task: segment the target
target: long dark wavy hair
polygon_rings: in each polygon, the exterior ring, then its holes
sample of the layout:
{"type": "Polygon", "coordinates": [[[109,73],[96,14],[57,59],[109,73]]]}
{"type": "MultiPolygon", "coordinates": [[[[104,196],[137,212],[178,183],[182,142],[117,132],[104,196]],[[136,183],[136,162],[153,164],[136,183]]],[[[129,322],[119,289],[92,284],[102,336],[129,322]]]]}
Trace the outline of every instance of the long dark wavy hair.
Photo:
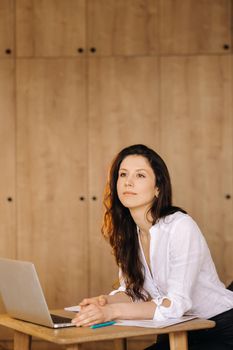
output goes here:
{"type": "Polygon", "coordinates": [[[166,165],[162,158],[153,150],[142,144],[137,144],[125,148],[119,152],[113,161],[110,169],[108,181],[105,188],[104,201],[105,210],[102,228],[102,233],[109,242],[112,248],[117,264],[121,268],[126,288],[126,292],[133,300],[137,299],[148,300],[147,293],[143,290],[144,278],[144,269],[139,254],[140,250],[136,224],[133,219],[128,208],[124,207],[118,198],[117,189],[118,172],[123,159],[130,155],[139,155],[145,157],[149,163],[155,175],[156,182],[155,185],[159,191],[158,197],[155,197],[151,207],[150,212],[153,220],[152,224],[154,224],[161,218],[178,211],[186,212],[182,209],[172,205],[172,191],[169,173],[166,165]]]}

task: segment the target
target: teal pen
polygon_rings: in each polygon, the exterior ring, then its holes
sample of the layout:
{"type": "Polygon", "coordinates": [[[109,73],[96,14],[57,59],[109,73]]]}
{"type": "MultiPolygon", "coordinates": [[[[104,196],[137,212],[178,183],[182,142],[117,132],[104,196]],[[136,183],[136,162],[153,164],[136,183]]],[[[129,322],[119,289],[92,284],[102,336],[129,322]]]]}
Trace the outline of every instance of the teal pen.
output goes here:
{"type": "Polygon", "coordinates": [[[108,326],[113,325],[117,322],[113,321],[107,321],[109,322],[101,323],[94,325],[93,325],[89,327],[93,329],[100,328],[108,326]]]}

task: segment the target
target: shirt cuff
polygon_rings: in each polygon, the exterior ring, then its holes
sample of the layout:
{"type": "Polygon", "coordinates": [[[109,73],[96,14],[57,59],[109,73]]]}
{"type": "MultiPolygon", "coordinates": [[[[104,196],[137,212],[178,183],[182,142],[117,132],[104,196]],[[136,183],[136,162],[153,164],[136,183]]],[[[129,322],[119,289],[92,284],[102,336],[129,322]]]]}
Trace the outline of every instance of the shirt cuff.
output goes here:
{"type": "Polygon", "coordinates": [[[109,295],[115,295],[117,293],[121,292],[125,292],[125,287],[121,286],[119,288],[110,292],[109,295]]]}
{"type": "MultiPolygon", "coordinates": [[[[164,307],[162,304],[164,299],[167,299],[167,297],[157,297],[157,298],[150,300],[155,303],[157,307],[156,308],[154,313],[153,320],[158,321],[164,321],[168,319],[168,317],[167,316],[163,314],[163,310],[166,311],[163,309],[168,309],[172,306],[171,305],[168,307],[164,307]]],[[[172,301],[171,302],[172,304],[172,301]]]]}

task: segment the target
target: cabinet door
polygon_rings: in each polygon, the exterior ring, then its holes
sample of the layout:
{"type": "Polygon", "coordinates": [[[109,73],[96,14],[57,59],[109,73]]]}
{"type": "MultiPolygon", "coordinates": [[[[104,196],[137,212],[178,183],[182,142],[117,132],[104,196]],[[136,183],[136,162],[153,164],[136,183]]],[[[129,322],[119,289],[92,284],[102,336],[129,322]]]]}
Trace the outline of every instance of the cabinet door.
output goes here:
{"type": "Polygon", "coordinates": [[[119,1],[111,0],[88,0],[87,19],[88,36],[87,41],[89,49],[94,48],[97,55],[143,55],[154,54],[158,52],[159,19],[158,6],[159,5],[158,1],[150,0],[117,0],[119,1]]]}
{"type": "Polygon", "coordinates": [[[164,0],[160,0],[160,52],[164,54],[215,53],[223,53],[230,48],[231,40],[231,12],[230,8],[231,4],[231,0],[164,0]]]}
{"type": "Polygon", "coordinates": [[[88,0],[87,20],[88,46],[89,49],[94,48],[94,52],[98,55],[152,55],[160,53],[165,54],[215,53],[222,53],[230,49],[231,39],[230,0],[189,0],[185,1],[181,0],[158,0],[154,1],[150,0],[143,1],[139,0],[120,0],[116,1],[112,0],[107,1],[101,0],[88,0]]]}
{"type": "MultiPolygon", "coordinates": [[[[0,180],[0,235],[1,239],[0,250],[0,256],[8,258],[16,258],[16,231],[15,208],[15,183],[16,179],[15,164],[15,109],[14,105],[15,101],[15,89],[14,85],[15,77],[15,70],[14,61],[11,59],[0,59],[0,167],[1,171],[0,180]]],[[[10,336],[12,332],[7,332],[5,328],[0,327],[0,339],[2,339],[10,336]]],[[[4,314],[5,310],[1,297],[0,298],[0,312],[4,314]]]]}
{"type": "Polygon", "coordinates": [[[16,34],[17,52],[17,56],[24,57],[39,57],[56,56],[60,57],[77,56],[79,48],[83,48],[85,44],[85,0],[39,0],[35,1],[31,0],[17,0],[16,5],[16,17],[17,29],[16,34]]]}
{"type": "Polygon", "coordinates": [[[231,75],[230,56],[203,56],[201,57],[179,58],[162,58],[161,70],[161,147],[170,169],[174,186],[174,200],[177,205],[183,206],[196,219],[208,241],[216,265],[222,279],[226,282],[232,274],[232,259],[229,252],[233,249],[232,232],[233,219],[232,202],[226,194],[232,194],[232,112],[230,105],[232,94],[230,86],[231,75]]]}
{"type": "Polygon", "coordinates": [[[158,91],[159,85],[158,76],[158,62],[156,58],[89,58],[89,82],[88,86],[89,98],[89,181],[90,203],[89,217],[90,251],[89,263],[90,269],[90,295],[109,292],[118,277],[116,265],[110,249],[102,236],[100,230],[103,210],[102,202],[104,186],[107,179],[108,169],[113,158],[121,148],[137,143],[144,143],[156,149],[159,147],[159,132],[158,91]],[[93,197],[98,198],[93,201],[93,197]]]}
{"type": "Polygon", "coordinates": [[[14,1],[12,0],[1,0],[0,3],[0,57],[5,57],[6,55],[10,55],[13,53],[14,47],[14,33],[15,29],[14,22],[14,1]]]}
{"type": "Polygon", "coordinates": [[[87,153],[86,128],[85,61],[81,59],[35,60],[22,59],[17,61],[17,190],[18,258],[35,262],[50,307],[63,307],[70,304],[76,303],[87,294],[87,204],[85,197],[87,190],[87,153]]]}
{"type": "Polygon", "coordinates": [[[16,178],[15,169],[15,110],[14,106],[15,98],[15,89],[14,85],[15,79],[15,71],[14,62],[12,59],[6,60],[1,58],[0,63],[0,144],[0,167],[1,171],[0,182],[0,223],[1,221],[0,230],[1,241],[0,250],[0,256],[15,258],[16,250],[15,214],[15,182],[16,178]]]}

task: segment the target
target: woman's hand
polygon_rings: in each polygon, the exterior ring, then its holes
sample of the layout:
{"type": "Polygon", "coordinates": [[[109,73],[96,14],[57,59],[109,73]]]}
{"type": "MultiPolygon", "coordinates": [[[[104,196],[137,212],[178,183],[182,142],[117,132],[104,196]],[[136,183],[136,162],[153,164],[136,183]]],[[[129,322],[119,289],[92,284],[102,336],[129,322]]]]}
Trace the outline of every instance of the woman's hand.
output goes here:
{"type": "MultiPolygon", "coordinates": [[[[75,318],[72,321],[77,327],[82,326],[86,327],[89,326],[100,323],[106,322],[112,320],[114,317],[114,307],[113,305],[109,305],[101,306],[95,301],[91,300],[92,302],[87,304],[87,306],[82,306],[80,312],[76,314],[75,318]]],[[[90,298],[93,299],[95,298],[90,298]]]]}
{"type": "MultiPolygon", "coordinates": [[[[157,306],[153,301],[146,302],[142,301],[135,303],[130,302],[124,303],[117,303],[107,304],[103,306],[98,305],[98,303],[90,303],[86,306],[82,306],[80,311],[72,321],[76,326],[90,326],[99,323],[101,323],[117,319],[153,319],[154,314],[157,306]]],[[[169,307],[170,302],[167,298],[165,303],[163,303],[165,307],[169,307]]]]}
{"type": "Polygon", "coordinates": [[[101,295],[96,297],[90,298],[86,298],[81,301],[79,305],[81,306],[81,310],[83,306],[87,306],[91,304],[102,306],[106,305],[108,301],[106,295],[101,295]]]}

